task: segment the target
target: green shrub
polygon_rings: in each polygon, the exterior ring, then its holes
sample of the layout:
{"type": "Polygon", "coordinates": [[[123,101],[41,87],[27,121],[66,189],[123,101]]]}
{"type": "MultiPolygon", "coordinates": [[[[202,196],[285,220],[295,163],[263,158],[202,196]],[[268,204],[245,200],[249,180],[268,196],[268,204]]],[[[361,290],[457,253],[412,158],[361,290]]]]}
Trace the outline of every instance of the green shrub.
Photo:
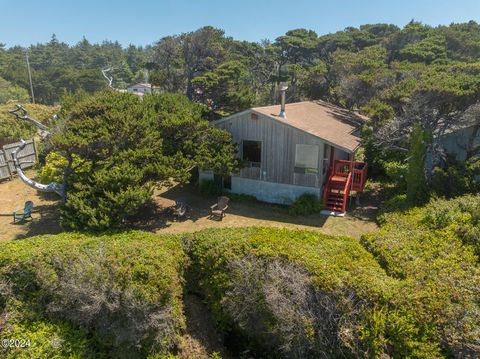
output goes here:
{"type": "Polygon", "coordinates": [[[439,199],[434,199],[427,205],[423,211],[423,223],[430,228],[436,230],[453,232],[463,243],[473,247],[478,257],[480,258],[480,195],[466,195],[451,200],[439,199]]]}
{"type": "Polygon", "coordinates": [[[408,168],[407,164],[395,161],[385,162],[384,165],[385,171],[388,178],[395,186],[399,191],[405,191],[407,187],[406,177],[407,179],[408,168]]]}
{"type": "MultiPolygon", "coordinates": [[[[436,200],[424,207],[412,209],[403,213],[384,214],[384,223],[379,231],[362,237],[363,245],[372,252],[390,275],[401,280],[401,295],[392,299],[401,317],[412,317],[414,325],[403,326],[418,343],[429,342],[444,350],[455,357],[462,357],[466,351],[480,352],[478,341],[480,329],[480,286],[480,271],[471,238],[478,237],[478,231],[475,227],[476,220],[468,211],[478,216],[479,199],[465,198],[457,201],[436,200]],[[467,233],[466,238],[461,236],[467,233]]],[[[402,351],[399,356],[405,356],[406,352],[402,351]]],[[[432,353],[431,357],[437,356],[432,353]]]]}
{"type": "Polygon", "coordinates": [[[224,330],[238,332],[245,338],[247,347],[264,357],[309,358],[343,356],[373,356],[382,354],[388,345],[379,344],[389,333],[375,332],[370,320],[374,305],[385,306],[399,282],[388,277],[372,257],[356,240],[346,237],[336,237],[303,231],[260,228],[245,228],[202,231],[184,238],[184,245],[191,258],[190,279],[191,288],[204,296],[216,320],[224,330]]]}
{"type": "Polygon", "coordinates": [[[384,201],[381,206],[379,212],[377,216],[377,220],[382,224],[384,220],[384,215],[388,213],[399,212],[404,212],[412,207],[411,203],[408,202],[406,194],[398,194],[384,201]]]}
{"type": "Polygon", "coordinates": [[[199,186],[199,192],[204,195],[213,196],[220,196],[223,194],[223,190],[221,186],[220,186],[212,180],[201,180],[199,186]]]}
{"type": "MultiPolygon", "coordinates": [[[[24,348],[0,348],[0,357],[7,359],[32,359],[55,358],[101,358],[105,356],[95,350],[96,343],[94,339],[89,338],[85,330],[79,329],[67,323],[60,323],[43,320],[39,318],[29,318],[29,320],[22,320],[10,319],[7,325],[2,331],[2,338],[15,338],[28,340],[28,345],[24,348]]],[[[14,314],[14,317],[21,316],[21,313],[13,312],[10,307],[10,315],[14,314]]]]}
{"type": "MultiPolygon", "coordinates": [[[[37,133],[38,128],[32,124],[26,121],[18,120],[7,111],[15,107],[15,102],[12,101],[5,104],[0,104],[0,138],[7,138],[15,140],[19,140],[20,138],[29,139],[33,137],[37,133]]],[[[59,108],[55,106],[49,106],[38,104],[27,104],[23,107],[28,111],[29,116],[45,124],[49,124],[53,116],[58,110],[59,108]]]]}
{"type": "Polygon", "coordinates": [[[119,358],[136,358],[155,353],[166,354],[172,349],[184,324],[182,309],[182,272],[186,261],[178,239],[171,237],[162,237],[140,232],[126,232],[96,237],[76,234],[67,234],[31,238],[23,241],[2,243],[0,258],[0,277],[4,283],[12,283],[2,294],[8,320],[6,326],[14,328],[20,324],[28,326],[30,316],[48,324],[72,325],[84,331],[88,337],[98,338],[98,351],[119,358]],[[15,307],[15,303],[20,303],[22,310],[11,311],[15,307]]]}
{"type": "MultiPolygon", "coordinates": [[[[55,182],[62,183],[63,179],[63,173],[64,169],[67,165],[67,161],[64,157],[59,154],[55,152],[51,152],[46,155],[45,159],[45,163],[40,169],[39,175],[40,177],[40,182],[45,183],[55,182]]],[[[84,164],[82,165],[78,157],[79,156],[73,156],[74,160],[72,165],[75,167],[78,172],[88,172],[88,164],[84,164]]]]}
{"type": "Polygon", "coordinates": [[[315,194],[308,193],[304,193],[297,198],[289,207],[289,214],[295,216],[308,215],[320,212],[322,207],[322,203],[315,194]]]}
{"type": "Polygon", "coordinates": [[[256,197],[247,194],[235,193],[224,191],[224,189],[212,180],[202,180],[199,185],[199,192],[204,195],[211,196],[224,196],[228,197],[231,201],[238,202],[245,202],[249,203],[257,201],[256,197]]]}
{"type": "Polygon", "coordinates": [[[429,180],[429,185],[432,192],[439,196],[443,196],[450,198],[464,194],[477,192],[480,188],[480,184],[477,179],[480,174],[480,159],[475,157],[470,159],[467,161],[457,161],[452,157],[448,157],[445,167],[435,167],[432,172],[432,176],[429,180]]]}

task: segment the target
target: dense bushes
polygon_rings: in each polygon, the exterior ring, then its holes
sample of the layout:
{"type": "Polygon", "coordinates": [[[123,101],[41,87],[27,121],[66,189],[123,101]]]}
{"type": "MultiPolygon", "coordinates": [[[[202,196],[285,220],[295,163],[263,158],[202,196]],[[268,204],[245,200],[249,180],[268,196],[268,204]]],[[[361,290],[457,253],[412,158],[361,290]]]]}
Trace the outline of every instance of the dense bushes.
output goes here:
{"type": "Polygon", "coordinates": [[[406,191],[407,185],[406,181],[408,170],[408,165],[400,162],[394,161],[389,162],[385,162],[384,165],[385,172],[387,177],[395,186],[398,190],[403,192],[406,191]]]}
{"type": "Polygon", "coordinates": [[[480,257],[480,195],[467,195],[450,200],[440,199],[432,200],[430,204],[423,210],[423,218],[422,222],[431,229],[440,231],[453,233],[465,244],[473,247],[478,257],[480,257]]]}
{"type": "Polygon", "coordinates": [[[226,330],[240,333],[246,340],[246,345],[265,357],[313,358],[339,356],[375,356],[384,352],[383,338],[386,334],[383,329],[377,331],[374,316],[377,307],[382,308],[393,294],[398,283],[387,276],[371,256],[356,240],[345,237],[335,237],[300,231],[249,228],[245,229],[207,230],[183,239],[191,258],[190,277],[195,289],[204,296],[220,326],[226,330]]]}
{"type": "Polygon", "coordinates": [[[65,353],[80,356],[129,358],[140,357],[155,353],[166,354],[173,348],[184,323],[181,300],[182,292],[182,271],[185,264],[185,258],[178,241],[170,237],[160,237],[140,232],[132,232],[94,237],[72,234],[39,237],[17,242],[3,243],[0,255],[0,279],[9,285],[2,286],[2,298],[4,314],[7,318],[6,332],[32,339],[32,349],[20,349],[35,357],[35,353],[49,353],[50,342],[57,337],[67,337],[64,348],[60,342],[57,353],[65,353]]]}
{"type": "Polygon", "coordinates": [[[308,215],[320,212],[322,207],[322,203],[316,195],[308,193],[304,193],[297,198],[289,207],[289,213],[295,216],[304,215],[308,215]]]}
{"type": "Polygon", "coordinates": [[[451,354],[457,356],[469,354],[473,357],[480,354],[480,318],[478,314],[480,310],[480,270],[478,266],[478,236],[478,211],[480,204],[478,197],[469,196],[449,201],[443,200],[435,200],[423,208],[412,209],[403,214],[393,213],[384,215],[384,223],[380,231],[363,237],[363,243],[376,257],[390,275],[402,280],[402,295],[394,300],[397,306],[415,314],[415,327],[401,329],[412,331],[415,335],[445,348],[451,354]]]}
{"type": "Polygon", "coordinates": [[[198,189],[201,194],[209,196],[224,196],[228,197],[231,201],[238,202],[253,202],[257,201],[256,197],[250,195],[238,193],[233,193],[225,190],[220,186],[212,180],[202,180],[199,184],[198,189]]]}
{"type": "Polygon", "coordinates": [[[480,352],[479,334],[480,328],[480,270],[478,266],[478,253],[480,196],[468,196],[451,201],[436,200],[423,208],[410,209],[403,214],[384,214],[384,223],[379,232],[364,236],[361,243],[352,238],[329,236],[311,232],[269,228],[213,229],[178,237],[132,232],[95,236],[72,234],[39,237],[0,244],[0,306],[4,325],[2,336],[31,339],[31,348],[3,350],[2,356],[31,358],[56,357],[126,358],[171,355],[185,324],[182,302],[184,271],[188,289],[203,297],[220,329],[237,344],[234,350],[250,350],[250,355],[268,358],[373,357],[388,355],[394,358],[412,357],[423,358],[469,355],[473,357],[480,352]]]}
{"type": "Polygon", "coordinates": [[[477,179],[480,174],[480,160],[477,156],[465,161],[458,161],[449,155],[444,167],[435,167],[432,172],[432,175],[429,182],[432,191],[437,195],[449,198],[468,193],[476,193],[480,188],[480,181],[477,179]]]}
{"type": "Polygon", "coordinates": [[[221,186],[220,186],[212,180],[203,180],[201,181],[200,181],[198,189],[201,194],[211,196],[219,196],[223,194],[223,190],[221,186]]]}

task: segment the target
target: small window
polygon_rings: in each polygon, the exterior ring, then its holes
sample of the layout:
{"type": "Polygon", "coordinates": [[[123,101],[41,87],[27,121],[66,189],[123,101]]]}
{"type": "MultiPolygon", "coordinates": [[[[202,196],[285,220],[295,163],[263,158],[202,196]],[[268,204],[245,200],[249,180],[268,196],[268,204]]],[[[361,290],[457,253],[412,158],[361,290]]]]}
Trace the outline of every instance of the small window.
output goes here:
{"type": "Polygon", "coordinates": [[[134,92],[138,92],[138,89],[136,88],[133,89],[134,92]]]}
{"type": "Polygon", "coordinates": [[[251,113],[251,120],[258,120],[258,115],[255,113],[251,113]]]}
{"type": "Polygon", "coordinates": [[[244,140],[242,149],[244,150],[242,152],[243,156],[243,160],[248,162],[249,163],[251,167],[259,167],[261,162],[261,142],[259,141],[254,141],[244,140]]]}
{"type": "Polygon", "coordinates": [[[295,163],[295,173],[318,173],[318,167],[319,149],[317,145],[296,144],[295,163]]]}

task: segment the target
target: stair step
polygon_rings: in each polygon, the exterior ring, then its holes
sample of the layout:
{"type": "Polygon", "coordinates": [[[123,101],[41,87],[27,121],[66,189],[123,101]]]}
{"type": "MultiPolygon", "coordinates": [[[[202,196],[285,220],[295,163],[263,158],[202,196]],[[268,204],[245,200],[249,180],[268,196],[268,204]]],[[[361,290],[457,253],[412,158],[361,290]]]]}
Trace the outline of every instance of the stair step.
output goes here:
{"type": "Polygon", "coordinates": [[[330,205],[334,205],[343,206],[343,202],[335,201],[327,201],[327,203],[325,204],[330,205]]]}
{"type": "Polygon", "coordinates": [[[343,207],[343,203],[333,202],[328,202],[327,201],[326,206],[328,206],[343,207]]]}
{"type": "Polygon", "coordinates": [[[334,212],[343,212],[343,208],[339,207],[330,207],[326,206],[328,207],[324,207],[324,209],[334,212]]]}

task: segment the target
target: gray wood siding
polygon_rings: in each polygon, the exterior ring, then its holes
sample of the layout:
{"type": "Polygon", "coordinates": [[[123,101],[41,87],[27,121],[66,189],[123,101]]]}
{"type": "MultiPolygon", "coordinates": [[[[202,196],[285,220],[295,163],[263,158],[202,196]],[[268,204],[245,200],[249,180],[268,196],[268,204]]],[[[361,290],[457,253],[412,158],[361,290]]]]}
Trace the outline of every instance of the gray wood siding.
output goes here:
{"type": "MultiPolygon", "coordinates": [[[[242,156],[242,140],[248,140],[261,141],[262,145],[260,179],[271,182],[318,187],[323,183],[323,177],[322,172],[324,153],[324,141],[312,135],[297,129],[280,123],[266,116],[259,114],[257,119],[251,119],[251,112],[244,112],[233,116],[228,120],[218,123],[217,126],[228,131],[232,135],[233,141],[239,145],[239,156],[242,156]],[[302,174],[294,173],[296,144],[317,145],[319,150],[318,163],[318,174],[316,178],[312,178],[312,174],[302,174]]],[[[239,176],[247,178],[240,172],[239,176]]]]}
{"type": "MultiPolygon", "coordinates": [[[[11,157],[11,153],[17,149],[21,145],[20,141],[15,143],[9,144],[3,146],[3,150],[0,150],[0,180],[6,179],[11,177],[16,171],[11,157]]],[[[36,148],[33,140],[27,140],[26,143],[26,147],[16,155],[19,161],[22,169],[29,168],[35,165],[36,161],[36,148]]]]}
{"type": "Polygon", "coordinates": [[[8,163],[3,151],[1,149],[0,151],[0,180],[4,179],[9,178],[11,177],[11,173],[9,168],[8,163]]]}

